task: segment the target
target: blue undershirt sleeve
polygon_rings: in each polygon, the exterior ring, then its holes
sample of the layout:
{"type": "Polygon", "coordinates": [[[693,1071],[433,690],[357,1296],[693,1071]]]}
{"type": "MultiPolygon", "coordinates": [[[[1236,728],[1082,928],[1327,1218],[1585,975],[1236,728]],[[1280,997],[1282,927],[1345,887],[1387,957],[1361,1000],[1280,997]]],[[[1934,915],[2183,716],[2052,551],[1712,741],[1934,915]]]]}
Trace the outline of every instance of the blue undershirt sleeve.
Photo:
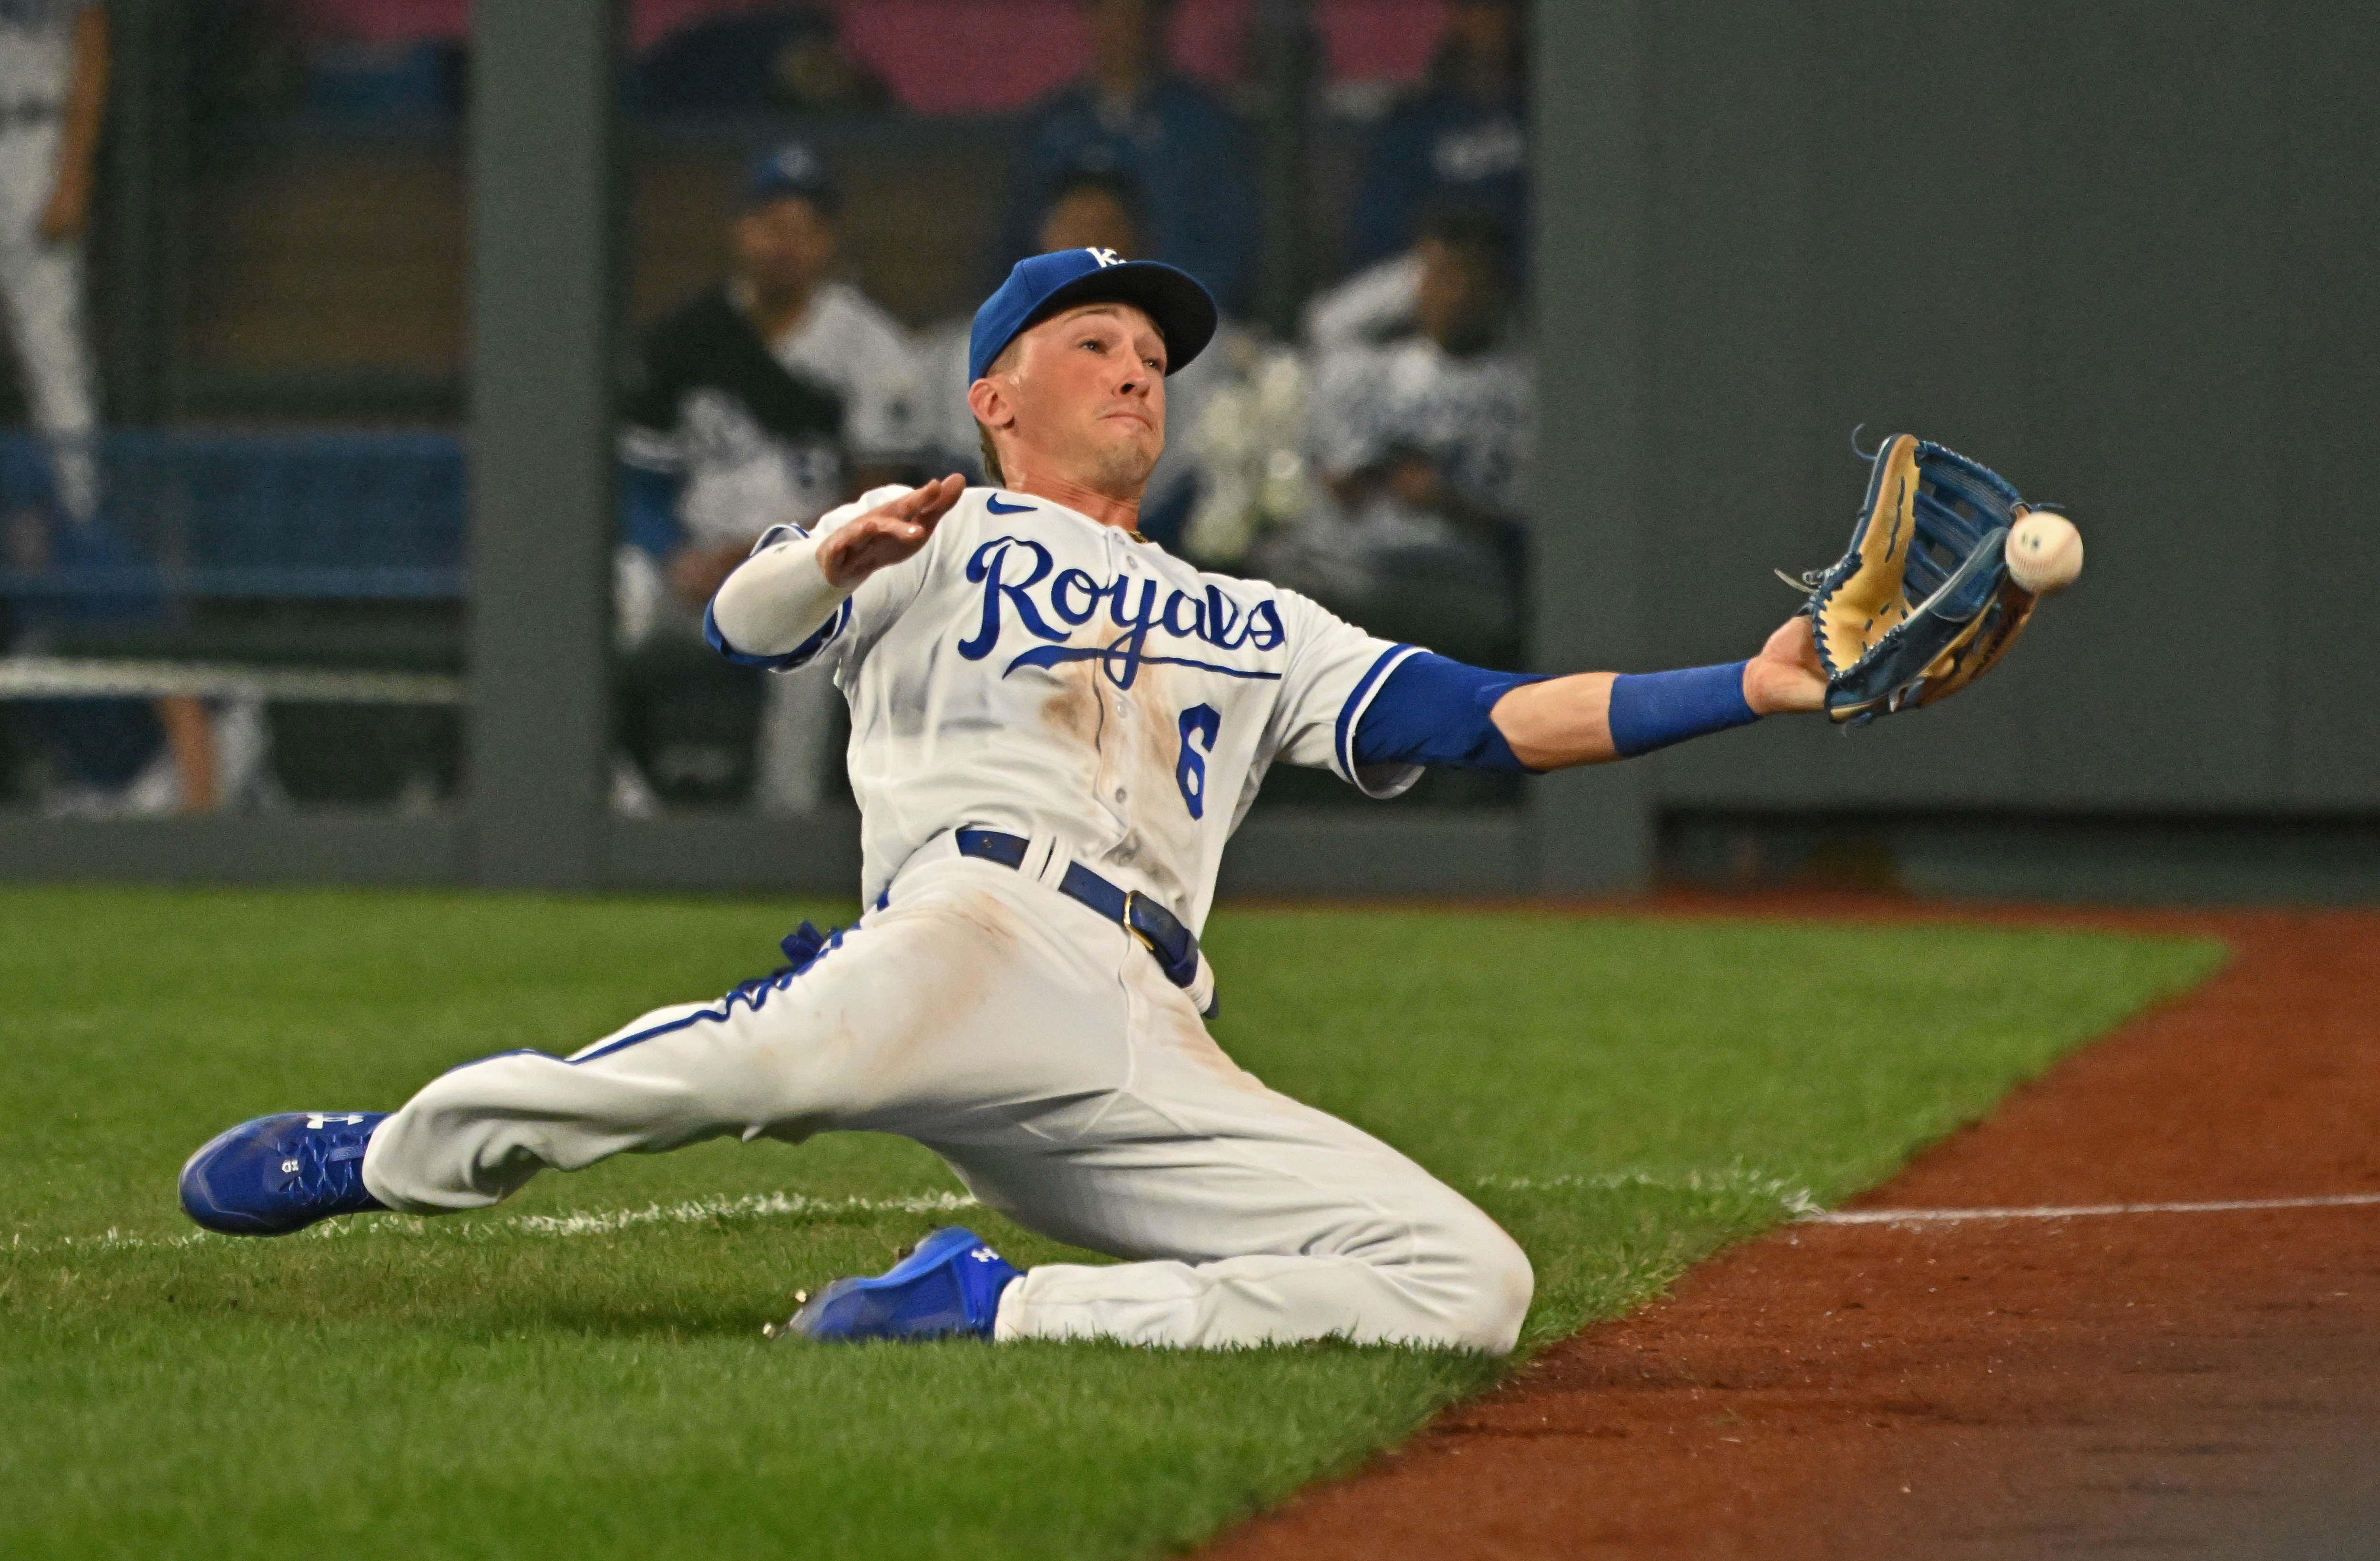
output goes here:
{"type": "MultiPolygon", "coordinates": [[[[1354,742],[1358,765],[1424,764],[1512,773],[1535,773],[1520,762],[1490,717],[1496,703],[1513,688],[1546,680],[1546,676],[1491,672],[1425,652],[1407,657],[1393,669],[1364,712],[1354,742]]],[[[1622,757],[1633,757],[1688,738],[1751,723],[1758,718],[1742,695],[1743,662],[1615,678],[1609,720],[1614,747],[1622,757]]]]}
{"type": "Polygon", "coordinates": [[[1423,764],[1519,774],[1533,773],[1519,761],[1489,716],[1494,705],[1513,688],[1544,680],[1546,676],[1493,672],[1425,652],[1405,657],[1394,667],[1363,713],[1354,738],[1354,757],[1358,765],[1423,764]]]}

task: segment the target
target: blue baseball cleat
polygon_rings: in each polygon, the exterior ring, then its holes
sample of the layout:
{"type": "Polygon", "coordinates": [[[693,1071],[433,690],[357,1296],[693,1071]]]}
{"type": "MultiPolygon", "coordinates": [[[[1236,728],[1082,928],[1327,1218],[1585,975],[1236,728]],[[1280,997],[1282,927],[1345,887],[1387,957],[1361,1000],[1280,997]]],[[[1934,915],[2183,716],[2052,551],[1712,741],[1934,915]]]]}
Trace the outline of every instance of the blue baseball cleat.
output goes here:
{"type": "Polygon", "coordinates": [[[207,1230],[230,1235],[274,1235],[290,1233],[329,1217],[385,1208],[364,1188],[360,1167],[369,1138],[388,1113],[291,1113],[259,1117],[224,1132],[199,1149],[183,1166],[179,1180],[180,1201],[188,1216],[207,1230]]]}
{"type": "Polygon", "coordinates": [[[813,1297],[796,1297],[803,1303],[786,1325],[763,1330],[772,1339],[798,1336],[825,1340],[931,1339],[964,1334],[991,1338],[1001,1293],[1022,1274],[968,1228],[950,1227],[933,1232],[882,1276],[836,1279],[813,1297]]]}

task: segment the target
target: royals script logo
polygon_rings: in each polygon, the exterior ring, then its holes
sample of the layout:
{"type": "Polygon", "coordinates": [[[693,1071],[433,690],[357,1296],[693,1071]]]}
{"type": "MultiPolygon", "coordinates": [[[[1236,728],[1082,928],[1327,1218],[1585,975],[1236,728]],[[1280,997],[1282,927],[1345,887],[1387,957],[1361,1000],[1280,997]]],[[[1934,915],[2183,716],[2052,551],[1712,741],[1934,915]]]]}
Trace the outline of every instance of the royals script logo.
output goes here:
{"type": "Polygon", "coordinates": [[[1054,560],[1046,546],[1027,539],[1003,535],[982,543],[968,560],[965,578],[982,588],[981,616],[976,632],[956,647],[962,657],[978,662],[994,652],[1012,620],[1027,635],[1049,643],[1026,649],[1003,667],[1002,677],[1021,667],[1050,667],[1071,661],[1094,661],[1118,688],[1130,689],[1145,665],[1180,665],[1240,678],[1279,680],[1281,672],[1227,665],[1194,655],[1160,653],[1151,649],[1152,636],[1167,651],[1202,646],[1227,652],[1245,649],[1268,653],[1285,644],[1286,633],[1277,608],[1269,600],[1246,606],[1212,584],[1198,596],[1151,580],[1123,577],[1104,581],[1075,567],[1053,571],[1054,560]],[[1102,616],[1118,633],[1104,644],[1068,644],[1075,631],[1102,616]]]}

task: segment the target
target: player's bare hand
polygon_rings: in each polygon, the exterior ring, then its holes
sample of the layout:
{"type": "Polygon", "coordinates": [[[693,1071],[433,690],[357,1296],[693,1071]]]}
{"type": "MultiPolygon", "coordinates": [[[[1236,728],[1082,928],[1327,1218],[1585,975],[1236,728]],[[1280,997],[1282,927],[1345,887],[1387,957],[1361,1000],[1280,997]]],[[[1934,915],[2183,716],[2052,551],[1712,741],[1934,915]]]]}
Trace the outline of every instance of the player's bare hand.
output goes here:
{"type": "Polygon", "coordinates": [[[876,571],[911,557],[925,545],[938,522],[958,500],[966,486],[963,476],[953,474],[927,483],[835,529],[820,543],[816,555],[821,571],[832,585],[852,590],[876,571]]]}
{"type": "Polygon", "coordinates": [[[1759,715],[1814,712],[1823,708],[1828,681],[1816,652],[1811,620],[1799,614],[1769,636],[1760,653],[1746,664],[1742,689],[1748,705],[1759,715]]]}

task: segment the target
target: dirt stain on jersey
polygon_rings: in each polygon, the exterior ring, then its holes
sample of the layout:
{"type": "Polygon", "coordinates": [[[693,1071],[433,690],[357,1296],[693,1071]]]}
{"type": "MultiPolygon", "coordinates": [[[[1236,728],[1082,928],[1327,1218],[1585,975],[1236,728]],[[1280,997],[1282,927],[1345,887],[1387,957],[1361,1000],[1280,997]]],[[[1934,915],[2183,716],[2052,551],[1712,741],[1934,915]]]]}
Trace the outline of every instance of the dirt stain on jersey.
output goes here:
{"type": "Polygon", "coordinates": [[[1143,665],[1131,690],[1103,689],[1115,710],[1103,741],[1100,786],[1108,789],[1105,800],[1122,826],[1121,836],[1106,854],[1107,860],[1140,872],[1151,892],[1179,915],[1187,913],[1191,897],[1178,864],[1196,860],[1197,842],[1176,771],[1179,750],[1178,720],[1170,668],[1143,665]]]}
{"type": "Polygon", "coordinates": [[[933,1050],[965,1036],[1013,971],[1022,932],[1012,911],[990,893],[964,892],[921,905],[914,911],[878,924],[930,957],[911,962],[901,995],[853,1026],[846,1020],[857,1078],[868,1081],[858,1092],[872,1104],[966,1072],[965,1066],[951,1057],[934,1058],[933,1050]]]}
{"type": "MultiPolygon", "coordinates": [[[[1104,813],[1117,833],[1098,859],[1141,873],[1150,890],[1178,914],[1186,913],[1192,897],[1181,866],[1197,859],[1196,823],[1189,816],[1177,770],[1180,754],[1179,713],[1169,668],[1143,663],[1128,690],[1116,686],[1100,660],[1062,664],[1046,674],[1059,685],[1042,702],[1039,716],[1046,729],[1078,745],[1085,762],[1087,823],[1104,813]]],[[[1103,625],[1079,632],[1079,643],[1098,643],[1103,625]]]]}
{"type": "Polygon", "coordinates": [[[1088,750],[1097,750],[1106,723],[1106,713],[1099,685],[1100,676],[1096,662],[1068,663],[1050,670],[1061,687],[1045,701],[1041,709],[1041,720],[1052,732],[1072,738],[1088,750]]]}
{"type": "Polygon", "coordinates": [[[952,914],[979,929],[996,952],[1003,953],[1016,945],[1020,938],[1020,932],[1007,908],[989,895],[971,895],[954,900],[949,908],[952,914]]]}
{"type": "Polygon", "coordinates": [[[1159,979],[1148,986],[1143,995],[1147,1029],[1149,1039],[1239,1091],[1258,1094],[1270,1093],[1260,1079],[1236,1063],[1217,1043],[1186,997],[1159,979]]]}

